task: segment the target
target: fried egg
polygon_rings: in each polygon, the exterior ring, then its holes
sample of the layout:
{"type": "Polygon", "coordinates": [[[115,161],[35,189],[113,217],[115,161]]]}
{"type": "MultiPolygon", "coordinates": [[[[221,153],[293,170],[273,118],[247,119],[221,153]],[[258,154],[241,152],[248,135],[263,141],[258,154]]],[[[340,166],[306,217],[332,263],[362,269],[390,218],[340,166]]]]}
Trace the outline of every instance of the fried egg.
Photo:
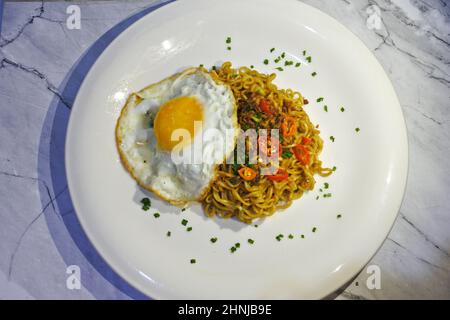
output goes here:
{"type": "Polygon", "coordinates": [[[234,149],[238,132],[237,115],[237,108],[232,91],[227,85],[218,83],[202,68],[191,68],[147,87],[136,93],[131,94],[122,110],[116,126],[116,143],[123,165],[140,186],[154,193],[163,199],[175,205],[182,205],[191,201],[200,201],[209,189],[216,176],[217,166],[227,158],[234,149]]]}

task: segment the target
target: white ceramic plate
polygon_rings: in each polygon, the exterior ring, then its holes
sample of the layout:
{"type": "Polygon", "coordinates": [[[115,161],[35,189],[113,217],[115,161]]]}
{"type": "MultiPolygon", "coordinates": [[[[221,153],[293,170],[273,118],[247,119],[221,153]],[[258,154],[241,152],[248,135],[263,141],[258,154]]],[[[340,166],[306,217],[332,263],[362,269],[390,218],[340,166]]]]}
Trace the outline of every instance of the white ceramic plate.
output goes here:
{"type": "Polygon", "coordinates": [[[296,1],[252,0],[215,1],[201,0],[171,3],[149,14],[126,30],[104,51],[90,71],[79,92],[71,116],[67,135],[66,154],[66,168],[71,197],[80,221],[89,238],[103,257],[121,276],[147,295],[154,298],[319,298],[327,295],[350,279],[365,265],[380,246],[390,230],[402,200],[407,174],[407,140],[404,120],[397,98],[388,78],[370,51],[350,32],[336,21],[316,9],[296,1]],[[301,68],[289,67],[278,73],[277,84],[282,87],[299,90],[312,102],[306,109],[314,123],[319,123],[325,143],[322,159],[325,165],[338,167],[334,175],[325,179],[318,178],[315,190],[298,200],[289,208],[267,219],[256,228],[234,220],[206,219],[199,205],[183,212],[153,197],[153,207],[145,213],[138,202],[145,196],[121,165],[114,141],[114,128],[121,108],[127,95],[187,67],[203,64],[207,67],[230,59],[235,66],[252,65],[262,72],[275,72],[272,60],[284,50],[290,59],[303,62],[301,68]],[[315,199],[326,180],[332,197],[315,199]],[[193,231],[187,233],[181,223],[182,218],[188,219],[193,231]],[[228,249],[237,241],[242,247],[232,255],[228,249]],[[232,37],[231,50],[226,50],[225,38],[232,37]],[[312,57],[312,63],[306,64],[303,49],[312,57]],[[280,232],[286,236],[280,243],[274,239],[280,232]],[[316,103],[316,97],[325,97],[324,103],[316,103]],[[159,219],[152,217],[155,211],[162,213],[159,219]],[[272,61],[269,65],[262,64],[265,57],[272,61]],[[247,243],[249,238],[256,240],[254,246],[247,243]],[[208,239],[218,237],[217,243],[213,244],[208,239]],[[291,240],[286,237],[291,233],[296,237],[291,240]],[[335,137],[334,143],[329,140],[330,135],[335,137]],[[192,257],[198,263],[189,264],[192,257]],[[269,53],[273,46],[278,51],[269,53]],[[329,112],[322,110],[325,103],[329,112]],[[165,236],[170,229],[172,237],[165,236]],[[345,106],[345,113],[338,109],[345,106]]]}

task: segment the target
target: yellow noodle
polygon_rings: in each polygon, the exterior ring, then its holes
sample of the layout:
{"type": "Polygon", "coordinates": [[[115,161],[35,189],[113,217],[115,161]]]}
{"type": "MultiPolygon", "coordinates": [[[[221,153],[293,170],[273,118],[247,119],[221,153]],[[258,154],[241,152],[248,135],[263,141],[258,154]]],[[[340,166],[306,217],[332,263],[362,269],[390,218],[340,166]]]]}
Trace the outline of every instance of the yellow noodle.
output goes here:
{"type": "MultiPolygon", "coordinates": [[[[323,141],[319,135],[319,131],[311,122],[303,108],[304,104],[304,99],[301,93],[288,89],[278,89],[273,82],[276,76],[275,74],[263,74],[246,67],[233,69],[230,62],[225,62],[221,67],[211,72],[212,77],[217,81],[228,84],[231,88],[238,106],[238,120],[241,127],[248,126],[248,118],[258,113],[261,118],[258,124],[260,129],[275,129],[280,128],[280,122],[283,116],[289,116],[295,119],[297,124],[297,130],[293,136],[287,137],[280,142],[285,151],[302,142],[303,137],[309,138],[311,142],[305,146],[310,154],[310,164],[304,165],[293,156],[289,158],[280,157],[278,165],[289,173],[288,178],[282,181],[273,181],[262,175],[251,181],[244,181],[236,171],[236,166],[224,163],[219,166],[217,179],[210,190],[203,199],[202,204],[208,216],[234,217],[246,223],[251,223],[253,219],[270,216],[277,210],[288,207],[305,192],[314,188],[315,180],[313,175],[329,176],[332,172],[331,168],[323,168],[319,156],[323,147],[323,141]],[[262,114],[257,107],[261,99],[265,99],[269,102],[274,115],[262,114]],[[254,106],[249,110],[248,105],[254,106]]],[[[255,170],[260,171],[257,163],[255,170]]]]}

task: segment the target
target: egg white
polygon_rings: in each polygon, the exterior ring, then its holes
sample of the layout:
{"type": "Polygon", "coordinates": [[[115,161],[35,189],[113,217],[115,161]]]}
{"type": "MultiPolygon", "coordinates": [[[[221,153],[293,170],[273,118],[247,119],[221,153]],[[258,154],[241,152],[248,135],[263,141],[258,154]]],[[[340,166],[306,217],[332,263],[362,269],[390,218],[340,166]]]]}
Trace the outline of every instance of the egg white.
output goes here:
{"type": "Polygon", "coordinates": [[[231,90],[228,85],[216,83],[211,76],[200,68],[191,68],[147,87],[136,93],[131,94],[122,110],[116,126],[116,142],[122,163],[139,185],[171,203],[177,205],[183,205],[191,201],[200,201],[205,196],[216,176],[217,166],[227,158],[234,149],[238,132],[237,113],[237,107],[231,90]],[[194,137],[191,144],[183,147],[183,152],[190,153],[202,142],[202,162],[194,164],[178,163],[172,159],[171,153],[159,148],[153,129],[150,125],[162,105],[168,101],[181,96],[195,96],[202,105],[203,114],[202,132],[194,137]],[[213,129],[227,139],[219,140],[209,129],[213,129]]]}

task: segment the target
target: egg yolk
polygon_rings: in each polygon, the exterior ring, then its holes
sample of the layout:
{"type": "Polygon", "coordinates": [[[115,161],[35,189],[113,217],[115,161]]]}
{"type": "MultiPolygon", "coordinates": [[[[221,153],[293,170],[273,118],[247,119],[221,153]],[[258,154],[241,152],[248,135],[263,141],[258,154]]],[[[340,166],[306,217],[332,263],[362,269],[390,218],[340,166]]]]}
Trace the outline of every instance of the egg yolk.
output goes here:
{"type": "MultiPolygon", "coordinates": [[[[183,97],[178,97],[171,100],[162,105],[154,120],[154,131],[156,139],[160,148],[169,151],[179,144],[179,140],[172,141],[172,133],[178,129],[184,129],[188,131],[190,135],[190,139],[193,139],[194,135],[194,121],[202,121],[203,115],[202,106],[198,99],[192,96],[181,96],[183,97]]],[[[182,145],[187,144],[190,140],[187,141],[183,140],[182,145]]]]}

